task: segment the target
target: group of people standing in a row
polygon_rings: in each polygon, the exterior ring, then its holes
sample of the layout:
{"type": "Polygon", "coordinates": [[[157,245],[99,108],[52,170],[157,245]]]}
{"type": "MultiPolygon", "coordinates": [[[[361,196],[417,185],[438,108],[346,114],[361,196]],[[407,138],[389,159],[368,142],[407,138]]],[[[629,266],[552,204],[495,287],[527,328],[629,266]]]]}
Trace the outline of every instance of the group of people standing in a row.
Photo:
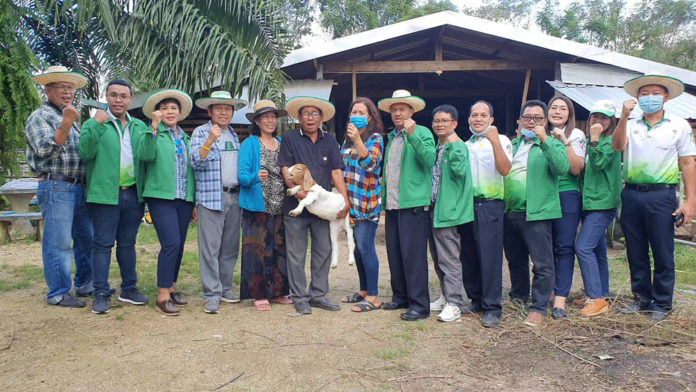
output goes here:
{"type": "Polygon", "coordinates": [[[413,121],[413,114],[426,108],[423,100],[402,89],[375,104],[367,97],[353,100],[342,147],[321,125],[336,114],[333,103],[316,97],[294,97],[281,109],[268,99],[257,102],[247,117],[252,124],[251,135],[241,145],[231,123],[234,112],[248,104],[221,90],[195,102],[212,119],[187,136],[178,124],[192,111],[193,102],[186,92],[170,89],[150,94],[142,110],[152,120],[149,126],[126,113],[133,96],[130,85],[121,79],[109,82],[106,93],[108,110],[100,110],[80,128],[76,124],[79,114],[72,105],[75,91],[87,82],[81,75],[57,66],[34,79],[45,86],[47,100],[27,121],[28,159],[40,181],[37,195],[45,221],[43,256],[49,304],[76,307],[87,305],[70,294],[72,259],[76,259],[75,290],[78,296],[94,293],[93,313],[107,313],[111,294],[107,276],[114,242],[122,279],[119,300],[136,304],[149,302],[137,288],[135,240],[146,201],[161,245],[157,266],[158,310],[176,316],[187,299],[175,289],[189,223],[197,220],[200,270],[206,313],[218,313],[219,303],[253,299],[256,310],[269,310],[272,303],[293,304],[298,314],[311,314],[313,307],[336,311],[341,307],[328,299],[331,249],[328,221],[306,212],[292,218],[289,213],[306,194],[286,196],[287,168],[299,163],[306,165],[316,183],[327,189],[336,188],[346,201],[339,219],[349,214],[355,240],[359,291],[342,299],[356,312],[403,309],[402,320],[421,320],[437,309],[439,321],[456,321],[463,313],[482,313],[482,325],[494,328],[501,318],[503,251],[508,261],[511,282],[510,299],[526,306],[532,294],[526,324],[536,326],[544,323],[553,294],[553,319],[567,317],[566,300],[570,292],[576,254],[579,262],[587,297],[580,315],[589,317],[608,311],[609,271],[605,235],[620,203],[635,302],[625,312],[647,311],[659,321],[671,310],[675,274],[673,237],[675,218],[690,223],[696,204],[696,148],[688,122],[665,111],[662,104],[684,91],[682,82],[656,73],[629,80],[623,88],[637,100],[626,100],[620,113],[608,99],[595,102],[584,131],[575,128],[575,113],[571,100],[555,96],[548,104],[535,100],[524,103],[519,120],[520,132],[512,141],[495,128],[493,105],[480,100],[470,107],[468,122],[472,137],[465,142],[455,134],[460,114],[452,105],[441,105],[432,110],[432,130],[413,121]],[[392,300],[381,303],[378,288],[379,262],[375,245],[376,229],[383,208],[392,300]],[[428,286],[428,242],[443,294],[431,303],[428,286]],[[300,126],[277,137],[278,118],[290,114],[300,126]],[[242,228],[240,297],[235,293],[233,280],[242,228]],[[675,192],[681,168],[688,201],[679,207],[675,192]],[[379,110],[390,113],[394,128],[383,140],[384,127],[379,110]],[[308,286],[305,268],[309,235],[311,239],[311,280],[308,286]],[[637,103],[643,111],[641,119],[627,119],[637,103]],[[621,177],[621,154],[624,150],[624,186],[621,177]],[[648,248],[656,262],[652,275],[648,248]],[[533,261],[531,284],[528,258],[533,261]],[[464,291],[471,302],[465,306],[464,291]]]}

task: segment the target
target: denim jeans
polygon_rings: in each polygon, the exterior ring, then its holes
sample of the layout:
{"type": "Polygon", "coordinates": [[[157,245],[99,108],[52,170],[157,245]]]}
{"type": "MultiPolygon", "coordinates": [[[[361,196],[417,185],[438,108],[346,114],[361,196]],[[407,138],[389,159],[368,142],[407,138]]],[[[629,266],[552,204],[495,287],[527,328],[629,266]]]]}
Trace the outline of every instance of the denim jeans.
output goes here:
{"type": "Polygon", "coordinates": [[[138,202],[138,196],[135,187],[130,188],[119,190],[118,205],[110,205],[94,203],[87,203],[94,228],[94,237],[92,253],[92,260],[94,272],[94,281],[95,293],[109,294],[110,288],[108,281],[111,258],[111,251],[116,241],[116,258],[119,265],[121,277],[121,292],[136,288],[137,281],[136,264],[136,252],[135,245],[137,233],[144,213],[144,206],[138,202]]]}
{"type": "Polygon", "coordinates": [[[47,302],[55,304],[61,301],[65,293],[69,292],[72,286],[71,277],[74,258],[76,269],[74,280],[75,288],[86,286],[92,282],[92,265],[90,256],[92,247],[93,230],[85,202],[86,194],[84,186],[77,185],[62,181],[47,180],[38,182],[37,196],[44,221],[44,233],[42,243],[42,254],[45,279],[48,287],[47,302]]]}
{"type": "Polygon", "coordinates": [[[357,221],[353,229],[353,233],[356,246],[354,253],[360,284],[360,291],[367,291],[367,296],[378,296],[379,259],[376,252],[375,241],[376,232],[378,224],[375,221],[357,221]]]}
{"type": "Polygon", "coordinates": [[[601,210],[584,211],[584,215],[582,228],[576,243],[576,252],[582,275],[586,293],[588,297],[594,299],[601,298],[608,295],[609,289],[609,268],[605,235],[607,229],[617,214],[617,208],[601,210]]]}
{"type": "Polygon", "coordinates": [[[554,291],[556,296],[564,297],[568,297],[572,285],[575,262],[575,240],[582,210],[581,197],[579,191],[565,191],[559,193],[563,217],[553,220],[553,242],[555,266],[555,278],[554,291]]]}

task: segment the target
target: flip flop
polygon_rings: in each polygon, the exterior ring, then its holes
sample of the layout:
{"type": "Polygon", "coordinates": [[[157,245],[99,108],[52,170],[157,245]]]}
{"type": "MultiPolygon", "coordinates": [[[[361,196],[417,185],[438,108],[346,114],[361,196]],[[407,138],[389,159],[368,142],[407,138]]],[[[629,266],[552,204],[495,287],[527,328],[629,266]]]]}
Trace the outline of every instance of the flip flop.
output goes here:
{"type": "Polygon", "coordinates": [[[355,294],[349,295],[344,298],[343,298],[341,302],[346,303],[358,303],[365,300],[365,298],[360,294],[356,292],[355,294]]]}
{"type": "Polygon", "coordinates": [[[259,311],[269,311],[271,310],[271,306],[268,300],[256,300],[254,303],[254,307],[259,311]]]}
{"type": "Polygon", "coordinates": [[[367,312],[381,308],[381,303],[380,305],[376,305],[366,300],[364,300],[359,302],[355,305],[359,310],[354,309],[356,308],[351,308],[351,311],[356,312],[367,312]]]}
{"type": "Polygon", "coordinates": [[[293,300],[291,299],[289,295],[285,295],[287,296],[282,296],[276,297],[271,299],[270,302],[278,304],[293,304],[293,300]]]}

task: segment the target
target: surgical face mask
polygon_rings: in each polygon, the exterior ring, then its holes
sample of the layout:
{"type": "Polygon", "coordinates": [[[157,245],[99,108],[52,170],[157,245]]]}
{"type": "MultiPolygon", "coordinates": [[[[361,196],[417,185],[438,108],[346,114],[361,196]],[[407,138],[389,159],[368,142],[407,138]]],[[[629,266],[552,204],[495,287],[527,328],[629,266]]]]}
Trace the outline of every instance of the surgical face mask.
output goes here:
{"type": "Polygon", "coordinates": [[[644,113],[651,114],[658,112],[663,106],[664,97],[661,95],[649,95],[647,96],[643,96],[639,97],[639,105],[641,109],[644,113]]]}
{"type": "Polygon", "coordinates": [[[488,127],[484,130],[480,132],[475,131],[470,125],[469,128],[469,129],[472,134],[477,137],[479,137],[485,135],[490,128],[492,124],[492,122],[490,122],[488,127]]]}
{"type": "Polygon", "coordinates": [[[521,133],[524,137],[531,139],[536,138],[536,135],[533,130],[522,128],[521,133]]]}
{"type": "Polygon", "coordinates": [[[362,129],[364,128],[368,125],[368,121],[366,116],[351,116],[350,118],[350,122],[354,124],[358,129],[362,129]]]}

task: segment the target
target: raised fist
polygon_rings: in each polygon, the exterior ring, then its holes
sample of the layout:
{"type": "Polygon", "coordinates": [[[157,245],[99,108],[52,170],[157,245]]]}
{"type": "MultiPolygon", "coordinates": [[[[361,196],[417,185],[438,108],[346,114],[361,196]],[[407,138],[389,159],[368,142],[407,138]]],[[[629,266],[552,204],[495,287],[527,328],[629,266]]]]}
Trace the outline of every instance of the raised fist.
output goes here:
{"type": "Polygon", "coordinates": [[[80,116],[79,112],[77,110],[73,105],[69,105],[62,109],[63,117],[64,121],[72,125],[80,116]]]}
{"type": "Polygon", "coordinates": [[[354,142],[355,142],[357,138],[360,138],[360,134],[358,129],[357,128],[353,123],[349,123],[347,127],[346,134],[346,136],[354,142]]]}
{"type": "Polygon", "coordinates": [[[210,130],[209,137],[213,142],[219,138],[221,134],[221,130],[219,126],[216,124],[214,124],[211,128],[210,130]]]}
{"type": "Polygon", "coordinates": [[[415,125],[416,125],[415,121],[412,120],[414,119],[408,119],[404,121],[404,127],[406,132],[409,136],[413,134],[415,130],[415,125]]]}
{"type": "Polygon", "coordinates": [[[98,122],[101,124],[105,124],[104,123],[109,120],[109,118],[108,114],[104,111],[100,109],[98,109],[93,118],[98,122]]]}
{"type": "Polygon", "coordinates": [[[628,117],[630,114],[634,109],[638,101],[634,99],[630,99],[623,102],[622,117],[628,117]]]}
{"type": "Polygon", "coordinates": [[[568,142],[564,131],[560,129],[555,127],[551,132],[551,136],[552,136],[557,139],[564,143],[568,142]]]}
{"type": "Polygon", "coordinates": [[[533,130],[537,137],[538,137],[540,142],[545,142],[547,138],[546,130],[543,126],[539,125],[536,125],[533,130]]]}
{"type": "Polygon", "coordinates": [[[161,122],[162,115],[161,111],[157,110],[153,112],[152,112],[151,116],[152,122],[152,127],[154,132],[156,133],[159,125],[161,122]]]}
{"type": "Polygon", "coordinates": [[[603,131],[603,128],[601,124],[595,124],[590,127],[590,131],[591,139],[596,140],[598,140],[600,136],[603,131]]]}
{"type": "Polygon", "coordinates": [[[492,142],[495,141],[499,141],[499,133],[497,127],[493,125],[491,125],[488,129],[485,134],[485,136],[488,140],[492,142]]]}

